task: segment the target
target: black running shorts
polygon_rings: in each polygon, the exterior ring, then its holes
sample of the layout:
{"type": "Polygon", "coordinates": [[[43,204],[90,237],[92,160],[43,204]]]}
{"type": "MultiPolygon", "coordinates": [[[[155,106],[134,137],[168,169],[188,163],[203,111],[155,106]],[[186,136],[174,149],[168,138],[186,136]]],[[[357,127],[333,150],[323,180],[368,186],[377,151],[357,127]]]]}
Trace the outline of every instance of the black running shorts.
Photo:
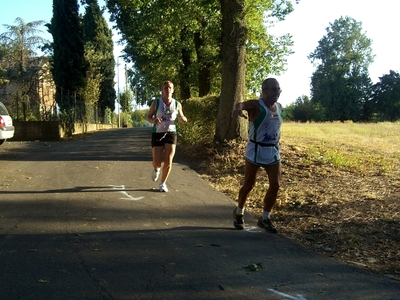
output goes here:
{"type": "Polygon", "coordinates": [[[166,144],[177,144],[177,136],[176,132],[169,132],[161,133],[153,132],[152,135],[152,139],[151,143],[152,147],[157,146],[163,146],[166,144]]]}

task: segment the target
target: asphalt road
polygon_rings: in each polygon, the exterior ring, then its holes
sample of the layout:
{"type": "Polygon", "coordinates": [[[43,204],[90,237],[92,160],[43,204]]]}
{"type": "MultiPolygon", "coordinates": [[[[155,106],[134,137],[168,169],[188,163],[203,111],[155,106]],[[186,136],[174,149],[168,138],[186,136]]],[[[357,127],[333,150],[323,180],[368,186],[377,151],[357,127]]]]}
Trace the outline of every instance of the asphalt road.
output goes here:
{"type": "Polygon", "coordinates": [[[159,193],[157,183],[151,182],[150,128],[129,129],[125,128],[100,132],[61,142],[8,142],[0,147],[0,300],[61,299],[243,299],[301,300],[324,299],[400,299],[400,282],[361,270],[313,252],[282,236],[268,233],[256,227],[256,218],[246,215],[247,227],[242,231],[234,230],[232,222],[232,213],[235,203],[215,190],[184,163],[174,163],[169,182],[169,193],[159,193]]]}

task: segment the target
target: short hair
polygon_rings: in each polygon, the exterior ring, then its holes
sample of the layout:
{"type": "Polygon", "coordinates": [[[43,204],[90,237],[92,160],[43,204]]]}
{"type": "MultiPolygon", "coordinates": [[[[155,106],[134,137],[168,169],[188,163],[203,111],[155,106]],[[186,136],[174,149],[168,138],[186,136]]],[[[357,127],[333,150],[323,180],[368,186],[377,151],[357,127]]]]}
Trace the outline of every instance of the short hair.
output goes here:
{"type": "Polygon", "coordinates": [[[262,86],[262,90],[266,90],[267,88],[268,82],[273,81],[277,81],[276,78],[271,78],[273,77],[269,78],[268,78],[263,81],[262,86]]]}
{"type": "Polygon", "coordinates": [[[174,89],[174,85],[171,81],[167,80],[163,82],[161,89],[164,89],[162,88],[166,85],[172,85],[172,86],[174,89]]]}

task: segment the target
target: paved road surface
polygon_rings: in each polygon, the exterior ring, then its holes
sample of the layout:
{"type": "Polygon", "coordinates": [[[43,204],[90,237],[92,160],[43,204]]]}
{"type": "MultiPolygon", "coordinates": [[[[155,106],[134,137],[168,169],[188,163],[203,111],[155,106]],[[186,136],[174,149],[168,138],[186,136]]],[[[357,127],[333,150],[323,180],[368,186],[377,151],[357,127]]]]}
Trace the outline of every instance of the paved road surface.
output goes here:
{"type": "Polygon", "coordinates": [[[10,142],[0,147],[0,300],[61,299],[163,299],[269,299],[273,300],[292,299],[304,300],[323,299],[400,299],[400,283],[341,263],[303,248],[285,237],[267,233],[257,228],[255,218],[247,217],[248,227],[243,231],[234,230],[232,224],[234,202],[215,190],[184,164],[174,163],[169,182],[170,193],[159,193],[158,184],[151,181],[150,133],[149,128],[104,131],[63,142],[10,142]],[[257,271],[249,270],[248,265],[263,266],[257,271]]]}

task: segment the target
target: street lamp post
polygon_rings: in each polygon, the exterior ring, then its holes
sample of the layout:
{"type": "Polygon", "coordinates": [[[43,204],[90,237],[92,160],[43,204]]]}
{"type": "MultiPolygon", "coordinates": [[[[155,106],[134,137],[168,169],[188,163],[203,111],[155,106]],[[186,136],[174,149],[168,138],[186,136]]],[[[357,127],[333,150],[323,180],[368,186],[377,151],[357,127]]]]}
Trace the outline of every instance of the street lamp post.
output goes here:
{"type": "Polygon", "coordinates": [[[117,87],[118,93],[117,97],[118,113],[118,128],[122,127],[121,126],[120,111],[120,90],[119,73],[119,56],[117,59],[117,81],[118,89],[117,87]]]}

